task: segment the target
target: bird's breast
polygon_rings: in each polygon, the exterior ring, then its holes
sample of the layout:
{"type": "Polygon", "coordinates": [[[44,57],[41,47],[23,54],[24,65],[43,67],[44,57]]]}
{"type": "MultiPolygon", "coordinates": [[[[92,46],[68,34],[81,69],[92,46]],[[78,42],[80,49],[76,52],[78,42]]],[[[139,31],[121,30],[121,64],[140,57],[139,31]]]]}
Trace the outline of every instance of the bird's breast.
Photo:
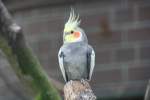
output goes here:
{"type": "Polygon", "coordinates": [[[87,49],[86,45],[81,45],[83,46],[77,45],[72,45],[67,47],[66,47],[64,51],[65,51],[64,54],[64,67],[69,79],[77,79],[86,78],[87,76],[87,49]]]}
{"type": "Polygon", "coordinates": [[[84,69],[87,65],[87,53],[85,49],[83,48],[71,48],[67,50],[64,54],[64,64],[66,68],[69,68],[69,70],[75,70],[73,71],[78,70],[80,69],[81,71],[84,70],[84,69]]]}
{"type": "Polygon", "coordinates": [[[87,52],[86,47],[74,46],[76,47],[71,47],[66,50],[65,49],[64,56],[65,61],[72,63],[70,62],[74,63],[78,63],[76,62],[81,63],[82,63],[86,61],[87,57],[87,52]]]}

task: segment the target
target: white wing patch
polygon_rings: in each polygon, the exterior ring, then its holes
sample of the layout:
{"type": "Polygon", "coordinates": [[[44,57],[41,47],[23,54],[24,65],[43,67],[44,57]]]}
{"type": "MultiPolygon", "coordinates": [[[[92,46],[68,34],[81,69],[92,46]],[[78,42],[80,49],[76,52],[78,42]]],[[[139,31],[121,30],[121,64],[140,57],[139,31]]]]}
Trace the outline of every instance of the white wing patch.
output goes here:
{"type": "Polygon", "coordinates": [[[64,80],[66,81],[65,68],[64,70],[63,60],[63,56],[61,56],[62,51],[61,50],[60,48],[58,55],[59,65],[59,66],[61,70],[64,80]]]}
{"type": "Polygon", "coordinates": [[[90,67],[89,80],[91,80],[92,75],[95,65],[95,54],[94,50],[92,50],[91,57],[90,67]]]}

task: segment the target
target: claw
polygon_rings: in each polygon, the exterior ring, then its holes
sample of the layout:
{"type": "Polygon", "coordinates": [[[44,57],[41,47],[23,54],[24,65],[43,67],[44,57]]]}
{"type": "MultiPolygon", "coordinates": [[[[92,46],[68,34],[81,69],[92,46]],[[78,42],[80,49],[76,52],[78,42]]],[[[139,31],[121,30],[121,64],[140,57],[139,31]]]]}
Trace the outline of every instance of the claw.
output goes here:
{"type": "Polygon", "coordinates": [[[83,79],[81,79],[81,83],[84,85],[86,85],[86,81],[83,79]]]}
{"type": "Polygon", "coordinates": [[[73,81],[71,79],[70,82],[71,86],[73,83],[73,81]]]}

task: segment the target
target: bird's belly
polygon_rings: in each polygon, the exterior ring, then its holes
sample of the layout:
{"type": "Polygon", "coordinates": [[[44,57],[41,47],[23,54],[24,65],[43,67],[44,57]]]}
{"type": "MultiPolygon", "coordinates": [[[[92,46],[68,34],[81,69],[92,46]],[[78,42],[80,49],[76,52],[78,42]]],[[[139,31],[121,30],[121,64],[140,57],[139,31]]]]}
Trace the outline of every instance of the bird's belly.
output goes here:
{"type": "Polygon", "coordinates": [[[64,61],[65,67],[64,65],[68,79],[69,80],[78,80],[87,78],[88,74],[87,76],[87,60],[86,55],[81,55],[83,54],[79,55],[73,55],[69,57],[65,57],[68,59],[64,60],[65,62],[64,61]]]}

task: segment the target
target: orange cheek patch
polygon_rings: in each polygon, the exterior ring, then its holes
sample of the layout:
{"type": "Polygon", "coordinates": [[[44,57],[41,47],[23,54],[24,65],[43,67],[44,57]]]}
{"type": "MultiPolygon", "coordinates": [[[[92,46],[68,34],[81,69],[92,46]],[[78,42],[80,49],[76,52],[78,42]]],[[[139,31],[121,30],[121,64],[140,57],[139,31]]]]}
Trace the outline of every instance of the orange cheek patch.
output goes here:
{"type": "Polygon", "coordinates": [[[75,38],[79,38],[80,36],[80,32],[74,32],[74,34],[75,38]]]}

